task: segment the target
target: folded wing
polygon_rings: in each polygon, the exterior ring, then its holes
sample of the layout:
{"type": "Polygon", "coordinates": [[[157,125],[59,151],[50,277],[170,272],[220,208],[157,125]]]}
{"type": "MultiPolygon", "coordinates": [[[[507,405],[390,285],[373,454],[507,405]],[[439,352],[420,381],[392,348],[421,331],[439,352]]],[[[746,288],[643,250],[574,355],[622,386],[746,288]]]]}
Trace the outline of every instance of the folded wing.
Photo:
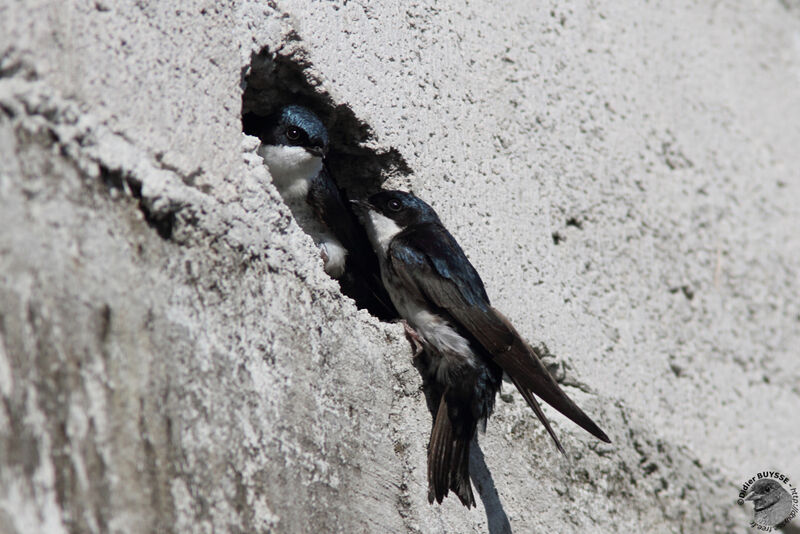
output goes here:
{"type": "Polygon", "coordinates": [[[503,315],[492,307],[479,276],[451,234],[442,225],[427,224],[408,228],[394,239],[388,251],[390,266],[410,291],[423,296],[434,306],[447,311],[460,325],[464,327],[508,375],[554,439],[559,450],[563,449],[532,395],[537,396],[600,440],[610,442],[607,436],[561,389],[531,348],[503,315]]]}

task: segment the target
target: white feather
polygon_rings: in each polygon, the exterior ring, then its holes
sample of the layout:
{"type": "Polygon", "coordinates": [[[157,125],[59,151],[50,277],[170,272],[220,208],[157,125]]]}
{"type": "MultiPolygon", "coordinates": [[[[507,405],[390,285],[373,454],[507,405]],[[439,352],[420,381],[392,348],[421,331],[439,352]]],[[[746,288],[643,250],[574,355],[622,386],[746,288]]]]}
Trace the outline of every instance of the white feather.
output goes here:
{"type": "Polygon", "coordinates": [[[381,214],[374,210],[370,210],[368,214],[366,227],[369,238],[374,248],[380,257],[385,258],[388,247],[391,241],[402,229],[395,221],[381,214]]]}
{"type": "Polygon", "coordinates": [[[285,200],[304,198],[308,192],[311,180],[318,174],[322,167],[322,158],[309,153],[305,148],[295,146],[263,145],[258,148],[258,154],[262,156],[268,168],[274,183],[285,200]]]}
{"type": "Polygon", "coordinates": [[[320,249],[324,259],[324,269],[333,278],[340,278],[344,273],[347,250],[337,239],[330,235],[324,225],[318,220],[306,199],[312,179],[322,170],[322,158],[313,155],[302,147],[271,145],[262,145],[258,149],[258,153],[264,160],[279,192],[291,210],[298,224],[309,234],[320,249]]]}
{"type": "Polygon", "coordinates": [[[404,306],[404,310],[400,312],[425,341],[437,348],[442,357],[437,360],[431,358],[432,370],[436,375],[437,380],[443,383],[448,383],[459,377],[458,369],[467,366],[475,368],[477,364],[477,357],[470,346],[469,341],[459,334],[447,321],[416,303],[412,302],[404,306]]]}
{"type": "Polygon", "coordinates": [[[446,320],[429,310],[425,304],[407,296],[407,293],[394,284],[387,283],[384,256],[381,260],[381,268],[384,284],[398,312],[426,342],[434,346],[443,357],[431,359],[431,372],[435,373],[437,380],[443,383],[448,383],[459,378],[458,369],[467,366],[476,368],[478,359],[468,341],[446,320]]]}
{"type": "Polygon", "coordinates": [[[335,238],[326,234],[322,234],[319,240],[319,247],[323,254],[325,271],[333,278],[340,278],[344,273],[347,253],[347,249],[335,238]]]}

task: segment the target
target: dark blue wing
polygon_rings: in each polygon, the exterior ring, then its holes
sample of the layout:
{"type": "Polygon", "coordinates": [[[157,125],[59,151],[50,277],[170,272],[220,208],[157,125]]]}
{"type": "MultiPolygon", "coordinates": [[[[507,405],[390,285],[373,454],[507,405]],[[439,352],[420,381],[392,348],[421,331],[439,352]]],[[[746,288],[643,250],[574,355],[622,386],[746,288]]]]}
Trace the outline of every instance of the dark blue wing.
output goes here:
{"type": "Polygon", "coordinates": [[[421,295],[434,306],[445,310],[481,343],[490,354],[503,351],[513,343],[514,332],[494,312],[481,279],[452,235],[442,225],[429,223],[409,227],[393,239],[388,252],[391,266],[410,292],[421,295]]]}
{"type": "Polygon", "coordinates": [[[443,226],[431,223],[408,228],[396,236],[390,245],[388,255],[390,266],[402,281],[407,291],[423,297],[434,306],[447,311],[485,350],[495,363],[507,373],[553,437],[559,449],[564,451],[531,394],[536,395],[599,439],[609,442],[609,438],[561,389],[531,348],[503,315],[492,307],[479,276],[453,237],[443,226]]]}

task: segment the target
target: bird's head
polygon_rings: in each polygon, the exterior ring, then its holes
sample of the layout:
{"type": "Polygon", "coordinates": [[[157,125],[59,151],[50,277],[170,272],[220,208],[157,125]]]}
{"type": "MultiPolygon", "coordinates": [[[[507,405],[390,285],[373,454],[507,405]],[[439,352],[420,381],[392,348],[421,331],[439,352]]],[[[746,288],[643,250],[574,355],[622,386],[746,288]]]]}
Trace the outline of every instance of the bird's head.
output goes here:
{"type": "Polygon", "coordinates": [[[276,185],[284,198],[302,198],[306,196],[310,186],[310,181],[319,173],[323,166],[323,159],[327,153],[329,142],[327,130],[319,117],[307,108],[297,105],[289,105],[283,107],[255,126],[250,120],[251,130],[258,135],[261,144],[257,151],[264,160],[276,185]]]}
{"type": "Polygon", "coordinates": [[[352,201],[362,212],[375,213],[391,220],[401,229],[412,225],[433,222],[439,222],[439,218],[433,209],[426,203],[411,193],[394,190],[389,191],[382,191],[371,196],[365,201],[352,201]]]}
{"type": "Polygon", "coordinates": [[[786,491],[776,480],[770,479],[761,479],[754,483],[745,499],[746,500],[753,501],[756,512],[768,508],[780,500],[782,496],[786,491]]]}
{"type": "Polygon", "coordinates": [[[329,144],[328,132],[319,117],[309,109],[298,105],[288,105],[280,109],[270,120],[270,126],[266,131],[262,143],[269,145],[291,147],[299,147],[316,157],[324,157],[327,152],[329,144]]]}
{"type": "Polygon", "coordinates": [[[376,248],[385,250],[392,238],[407,227],[418,224],[429,223],[440,223],[438,216],[429,205],[411,193],[393,190],[395,191],[382,191],[371,196],[366,200],[356,200],[351,202],[356,206],[359,217],[363,222],[372,241],[376,248]]]}

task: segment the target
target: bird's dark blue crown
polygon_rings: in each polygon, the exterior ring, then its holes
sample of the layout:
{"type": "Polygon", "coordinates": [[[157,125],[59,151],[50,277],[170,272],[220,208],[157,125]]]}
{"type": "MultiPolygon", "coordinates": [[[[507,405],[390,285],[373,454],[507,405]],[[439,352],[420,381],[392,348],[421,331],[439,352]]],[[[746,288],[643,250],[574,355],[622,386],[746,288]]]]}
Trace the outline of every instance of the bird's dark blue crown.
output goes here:
{"type": "Polygon", "coordinates": [[[329,143],[329,139],[327,130],[318,116],[309,109],[299,105],[289,105],[282,108],[280,112],[280,122],[287,126],[294,126],[303,130],[314,144],[318,146],[327,147],[329,143]]]}

